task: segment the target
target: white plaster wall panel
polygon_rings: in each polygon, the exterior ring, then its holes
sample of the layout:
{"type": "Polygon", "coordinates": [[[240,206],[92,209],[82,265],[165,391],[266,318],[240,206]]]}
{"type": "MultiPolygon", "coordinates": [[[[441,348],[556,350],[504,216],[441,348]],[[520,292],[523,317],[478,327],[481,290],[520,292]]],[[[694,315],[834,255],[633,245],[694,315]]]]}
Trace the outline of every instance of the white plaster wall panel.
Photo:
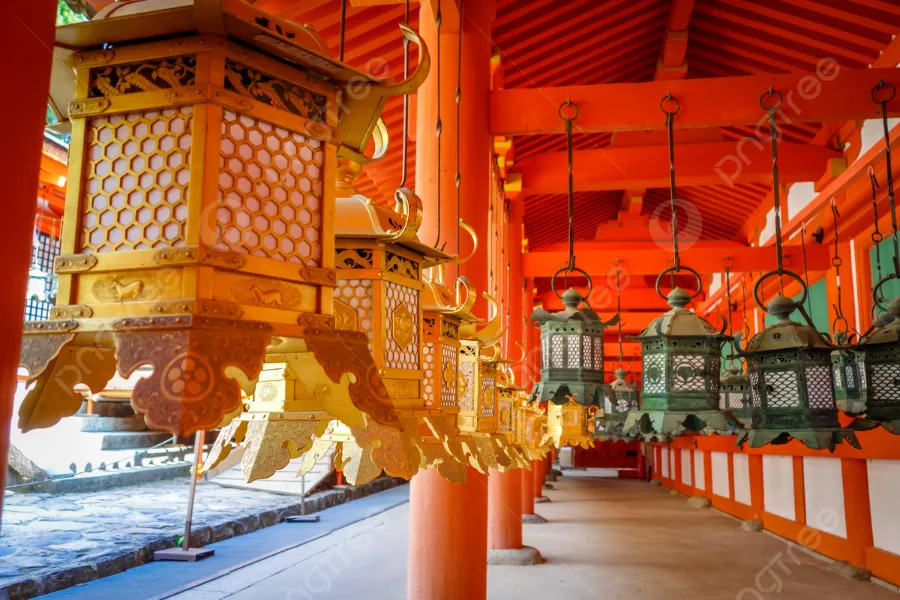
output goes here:
{"type": "Polygon", "coordinates": [[[680,450],[681,462],[681,477],[682,483],[690,486],[693,485],[691,472],[692,452],[689,450],[680,450]]]}
{"type": "Polygon", "coordinates": [[[705,490],[705,465],[704,460],[705,452],[701,451],[693,451],[694,475],[695,480],[694,487],[701,490],[705,490]]]}
{"type": "Polygon", "coordinates": [[[728,460],[728,454],[724,452],[711,452],[712,490],[715,495],[725,498],[729,498],[730,494],[728,460]]]}
{"type": "Polygon", "coordinates": [[[750,482],[749,465],[748,455],[740,453],[734,453],[733,457],[735,502],[736,501],[749,506],[751,503],[750,482]]]}
{"type": "Polygon", "coordinates": [[[803,457],[804,490],[806,513],[806,525],[845,539],[847,535],[846,518],[844,506],[843,484],[840,458],[814,457],[803,457]]]}
{"type": "Polygon", "coordinates": [[[796,519],[794,499],[793,457],[786,456],[763,455],[764,510],[769,513],[792,521],[796,519]]]}
{"type": "Polygon", "coordinates": [[[661,449],[662,457],[661,466],[661,470],[662,476],[668,478],[670,477],[669,462],[669,451],[668,447],[664,446],[661,449]]]}
{"type": "Polygon", "coordinates": [[[900,496],[900,460],[873,460],[867,460],[870,504],[873,531],[874,535],[874,547],[900,556],[900,513],[897,509],[897,503],[900,496]]]}
{"type": "Polygon", "coordinates": [[[669,446],[669,463],[670,477],[674,480],[676,475],[675,460],[675,451],[669,446]]]}

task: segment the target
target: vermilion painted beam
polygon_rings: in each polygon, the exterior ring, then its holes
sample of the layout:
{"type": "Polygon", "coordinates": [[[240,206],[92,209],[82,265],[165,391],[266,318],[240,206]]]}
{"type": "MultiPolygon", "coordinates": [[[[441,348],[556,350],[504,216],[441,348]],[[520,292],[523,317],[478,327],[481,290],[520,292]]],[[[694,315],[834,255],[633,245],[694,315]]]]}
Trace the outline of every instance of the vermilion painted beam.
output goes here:
{"type": "Polygon", "coordinates": [[[659,60],[657,64],[655,80],[671,80],[684,79],[687,74],[687,65],[685,59],[688,43],[688,29],[691,16],[694,6],[694,0],[673,0],[670,7],[669,17],[659,60]]]}
{"type": "MultiPolygon", "coordinates": [[[[732,272],[755,272],[772,270],[776,264],[775,246],[757,247],[741,247],[727,246],[717,249],[707,246],[701,249],[688,248],[681,251],[681,263],[703,273],[720,273],[724,270],[722,264],[723,258],[729,257],[733,260],[732,272]]],[[[605,275],[613,261],[620,261],[630,274],[653,274],[658,273],[670,266],[672,255],[661,246],[656,252],[644,248],[636,249],[619,247],[606,250],[579,251],[576,242],[577,265],[593,275],[605,275]]],[[[524,255],[523,277],[550,277],[568,260],[566,251],[530,251],[524,255]]],[[[828,247],[813,244],[806,247],[808,271],[822,271],[831,268],[828,247]]],[[[799,245],[785,245],[783,249],[786,257],[785,262],[799,268],[803,263],[802,252],[799,245]]]]}
{"type": "MultiPolygon", "coordinates": [[[[669,308],[664,299],[659,296],[654,289],[642,288],[630,288],[624,285],[621,294],[621,305],[623,311],[634,310],[656,310],[663,312],[669,308]]],[[[594,311],[616,311],[616,289],[608,287],[604,277],[594,287],[593,291],[587,299],[594,311]]],[[[551,292],[545,292],[537,296],[547,310],[563,310],[563,303],[551,292]]],[[[701,301],[705,298],[705,294],[701,294],[696,300],[701,301]]],[[[562,292],[562,284],[558,281],[558,289],[562,292]]],[[[576,288],[584,293],[584,288],[576,288]]]]}
{"type": "MultiPolygon", "coordinates": [[[[595,132],[663,129],[666,121],[659,105],[662,98],[670,91],[682,105],[674,124],[678,130],[739,125],[756,126],[766,116],[759,103],[760,95],[772,86],[784,95],[780,118],[781,122],[816,122],[873,118],[880,110],[870,97],[870,90],[882,79],[900,88],[900,72],[891,68],[856,70],[841,69],[835,62],[824,62],[818,72],[776,74],[684,80],[554,87],[502,89],[490,93],[490,127],[492,135],[518,135],[564,133],[564,122],[557,114],[558,106],[569,98],[579,106],[579,116],[575,123],[577,132],[595,132]]],[[[888,106],[890,116],[900,116],[900,93],[888,106]]]]}
{"type": "MultiPolygon", "coordinates": [[[[575,150],[573,154],[573,174],[575,191],[614,190],[639,187],[666,187],[669,183],[668,149],[664,146],[575,150]]],[[[722,142],[676,146],[675,159],[679,185],[689,186],[727,184],[771,183],[771,144],[722,142]]],[[[568,183],[566,151],[544,153],[527,158],[515,164],[514,171],[522,174],[523,194],[530,195],[566,193],[568,183]]],[[[791,143],[781,143],[779,147],[779,171],[782,182],[815,181],[821,176],[829,159],[840,158],[840,152],[823,146],[791,143]]]]}

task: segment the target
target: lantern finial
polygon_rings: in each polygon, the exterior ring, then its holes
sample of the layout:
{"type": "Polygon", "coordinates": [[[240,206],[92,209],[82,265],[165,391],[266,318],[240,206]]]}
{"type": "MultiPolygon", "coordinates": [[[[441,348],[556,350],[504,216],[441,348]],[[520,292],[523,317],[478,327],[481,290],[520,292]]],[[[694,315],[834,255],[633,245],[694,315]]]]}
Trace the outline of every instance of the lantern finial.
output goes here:
{"type": "Polygon", "coordinates": [[[691,295],[683,289],[679,287],[676,287],[671,290],[666,299],[671,308],[679,308],[683,309],[691,302],[691,295]]]}
{"type": "Polygon", "coordinates": [[[584,299],[580,293],[574,288],[570,288],[565,292],[563,293],[562,298],[563,303],[568,309],[577,310],[579,306],[583,301],[584,299]]]}
{"type": "Polygon", "coordinates": [[[789,316],[796,308],[796,302],[779,293],[770,301],[767,307],[767,312],[778,319],[778,325],[790,322],[789,316]]]}

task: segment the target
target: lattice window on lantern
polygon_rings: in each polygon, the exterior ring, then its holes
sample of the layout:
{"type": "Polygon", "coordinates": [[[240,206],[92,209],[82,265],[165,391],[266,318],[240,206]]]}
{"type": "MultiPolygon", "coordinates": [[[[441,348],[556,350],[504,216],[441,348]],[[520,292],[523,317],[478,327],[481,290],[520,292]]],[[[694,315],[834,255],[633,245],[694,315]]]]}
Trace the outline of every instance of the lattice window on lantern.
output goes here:
{"type": "Polygon", "coordinates": [[[324,159],[322,142],[249,117],[225,110],[223,114],[218,185],[217,231],[215,247],[278,260],[293,262],[315,267],[320,266],[322,248],[319,237],[322,225],[321,203],[323,182],[321,178],[324,159]]]}
{"type": "Polygon", "coordinates": [[[490,417],[494,416],[494,403],[496,391],[495,382],[495,378],[492,376],[484,376],[481,378],[482,390],[482,404],[481,417],[490,417]]]}
{"type": "Polygon", "coordinates": [[[567,368],[577,369],[581,367],[581,343],[580,336],[576,335],[566,335],[567,341],[566,345],[567,349],[567,368]]]}
{"type": "Polygon", "coordinates": [[[732,391],[728,392],[729,400],[728,408],[735,409],[743,409],[744,407],[743,399],[744,395],[742,392],[732,391]]]}
{"type": "Polygon", "coordinates": [[[370,352],[374,338],[373,325],[373,304],[372,297],[373,291],[372,280],[340,280],[334,290],[334,298],[348,305],[356,311],[357,323],[357,330],[366,333],[370,342],[370,352]]]}
{"type": "Polygon", "coordinates": [[[604,370],[604,358],[603,339],[602,335],[597,337],[593,337],[594,351],[593,359],[594,365],[594,369],[600,371],[604,370]]]}
{"type": "Polygon", "coordinates": [[[761,399],[759,391],[759,374],[754,371],[749,373],[752,403],[754,408],[761,408],[761,399]]]}
{"type": "Polygon", "coordinates": [[[454,407],[457,406],[458,381],[458,375],[457,368],[459,355],[457,349],[447,344],[441,344],[442,366],[442,373],[440,374],[441,386],[441,400],[442,406],[454,407]]]}
{"type": "Polygon", "coordinates": [[[419,369],[420,362],[419,355],[419,292],[412,288],[391,282],[384,282],[385,296],[385,338],[384,342],[385,354],[385,367],[409,370],[419,369]]]}
{"type": "Polygon", "coordinates": [[[900,366],[895,363],[887,363],[883,364],[871,364],[871,377],[869,402],[873,404],[894,403],[900,395],[900,366]]]}
{"type": "Polygon", "coordinates": [[[565,368],[564,357],[563,344],[564,340],[562,335],[553,335],[551,339],[551,368],[565,368]]]}
{"type": "Polygon", "coordinates": [[[542,334],[541,339],[541,357],[542,369],[546,369],[550,368],[550,353],[548,336],[542,334]]]}
{"type": "Polygon", "coordinates": [[[835,407],[834,393],[830,368],[826,366],[810,366],[805,368],[808,402],[808,407],[812,409],[830,409],[835,407]]]}
{"type": "Polygon", "coordinates": [[[643,358],[643,384],[644,392],[650,394],[661,394],[666,392],[666,371],[665,366],[666,360],[664,354],[645,354],[643,358]]]}
{"type": "Polygon", "coordinates": [[[720,410],[725,409],[728,404],[728,392],[721,391],[719,396],[719,406],[720,410]]]}
{"type": "Polygon", "coordinates": [[[833,366],[834,382],[835,388],[839,390],[844,388],[844,384],[841,369],[840,363],[835,363],[833,366]]]}
{"type": "Polygon", "coordinates": [[[459,401],[460,410],[474,410],[475,406],[474,391],[475,382],[474,371],[476,367],[475,362],[465,361],[459,361],[459,368],[458,389],[459,401]]]}
{"type": "Polygon", "coordinates": [[[846,365],[844,369],[845,376],[844,380],[848,388],[856,388],[856,379],[854,369],[851,365],[846,365]]]}
{"type": "Polygon", "coordinates": [[[188,211],[187,200],[190,177],[189,167],[192,139],[192,106],[98,117],[91,120],[86,133],[88,144],[88,173],[84,187],[82,231],[79,246],[81,252],[106,252],[183,246],[185,242],[185,223],[188,211]]]}
{"type": "Polygon", "coordinates": [[[49,312],[55,302],[54,269],[55,258],[60,255],[60,239],[35,230],[35,238],[33,243],[31,261],[31,270],[40,272],[46,276],[43,280],[29,277],[29,284],[25,309],[25,320],[45,320],[49,318],[49,312]]]}
{"type": "Polygon", "coordinates": [[[617,407],[616,407],[618,412],[626,412],[629,410],[628,401],[625,399],[621,399],[621,398],[617,400],[617,407]]]}
{"type": "Polygon", "coordinates": [[[705,356],[689,355],[672,355],[672,390],[683,391],[706,391],[705,362],[705,356]]]}
{"type": "Polygon", "coordinates": [[[512,403],[509,401],[502,400],[498,402],[499,416],[499,431],[504,432],[512,432],[512,403]]]}
{"type": "Polygon", "coordinates": [[[585,335],[582,338],[583,347],[584,365],[584,369],[593,369],[592,350],[592,340],[591,336],[585,335]]]}
{"type": "Polygon", "coordinates": [[[766,396],[767,408],[771,409],[786,408],[792,408],[800,406],[799,391],[799,386],[797,378],[797,374],[793,371],[777,371],[767,370],[764,375],[764,379],[766,386],[766,396]]]}
{"type": "Polygon", "coordinates": [[[867,367],[865,361],[858,361],[859,383],[859,387],[861,391],[867,389],[867,367]]]}
{"type": "Polygon", "coordinates": [[[425,378],[423,388],[424,389],[423,398],[427,402],[433,403],[434,399],[434,382],[433,378],[434,372],[434,364],[435,342],[425,342],[423,347],[424,374],[425,378]]]}

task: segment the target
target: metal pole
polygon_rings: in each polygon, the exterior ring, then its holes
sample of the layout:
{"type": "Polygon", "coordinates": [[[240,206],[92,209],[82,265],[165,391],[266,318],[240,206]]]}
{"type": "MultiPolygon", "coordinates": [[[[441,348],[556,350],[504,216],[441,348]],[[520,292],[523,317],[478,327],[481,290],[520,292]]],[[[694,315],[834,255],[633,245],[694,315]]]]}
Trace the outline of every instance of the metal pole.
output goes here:
{"type": "Polygon", "coordinates": [[[187,551],[190,547],[190,535],[192,523],[192,516],[195,497],[197,478],[200,466],[204,435],[203,431],[198,430],[195,434],[194,449],[194,464],[191,473],[191,481],[189,493],[187,512],[185,524],[185,532],[183,538],[182,550],[187,551]]]}
{"type": "Polygon", "coordinates": [[[301,516],[306,516],[306,477],[304,472],[301,476],[301,516]]]}

